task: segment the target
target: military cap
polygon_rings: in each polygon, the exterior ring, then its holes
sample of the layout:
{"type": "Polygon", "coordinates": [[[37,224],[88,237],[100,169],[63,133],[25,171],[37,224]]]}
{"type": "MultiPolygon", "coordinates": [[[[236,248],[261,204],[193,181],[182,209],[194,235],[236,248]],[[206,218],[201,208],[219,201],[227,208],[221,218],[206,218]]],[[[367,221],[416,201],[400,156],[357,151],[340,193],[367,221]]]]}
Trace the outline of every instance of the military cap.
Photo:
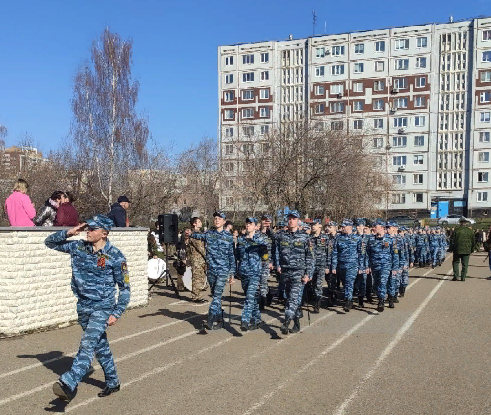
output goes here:
{"type": "Polygon", "coordinates": [[[285,226],[285,222],[283,221],[279,221],[278,224],[279,227],[284,227],[285,226]]]}
{"type": "Polygon", "coordinates": [[[272,222],[272,215],[268,214],[263,214],[265,215],[262,215],[261,219],[265,219],[271,222],[272,222]]]}
{"type": "Polygon", "coordinates": [[[352,221],[348,219],[344,219],[342,223],[341,222],[341,226],[353,226],[353,221],[352,221]]]}
{"type": "Polygon", "coordinates": [[[440,231],[441,230],[441,226],[440,228],[439,226],[435,228],[435,230],[440,231]]]}
{"type": "Polygon", "coordinates": [[[397,222],[396,222],[392,220],[388,220],[386,226],[389,227],[396,227],[398,226],[397,222]]]}
{"type": "Polygon", "coordinates": [[[398,230],[401,231],[407,231],[407,228],[404,226],[400,226],[398,230]]]}
{"type": "Polygon", "coordinates": [[[257,219],[253,217],[250,217],[246,218],[245,222],[248,223],[253,223],[257,224],[257,219]]]}
{"type": "Polygon", "coordinates": [[[328,224],[328,226],[336,226],[336,227],[338,226],[337,222],[333,221],[329,221],[328,224]]]}
{"type": "Polygon", "coordinates": [[[221,217],[222,219],[226,219],[226,216],[224,212],[220,211],[216,211],[213,215],[213,217],[221,217]]]}
{"type": "Polygon", "coordinates": [[[291,211],[287,214],[287,218],[288,217],[292,216],[296,218],[300,218],[300,215],[298,211],[297,210],[293,210],[291,211]]]}
{"type": "Polygon", "coordinates": [[[123,195],[121,196],[119,196],[117,200],[117,203],[122,203],[124,202],[131,203],[127,196],[123,195]]]}
{"type": "Polygon", "coordinates": [[[101,228],[107,231],[110,231],[114,224],[113,220],[106,216],[101,214],[102,215],[97,215],[92,218],[87,220],[86,223],[89,228],[93,229],[97,229],[101,228]]]}
{"type": "Polygon", "coordinates": [[[460,223],[465,222],[467,222],[467,219],[466,218],[462,216],[459,220],[460,223]]]}
{"type": "Polygon", "coordinates": [[[316,224],[320,224],[322,223],[322,219],[320,218],[317,218],[313,219],[312,225],[316,224]]]}
{"type": "Polygon", "coordinates": [[[361,226],[361,225],[365,226],[366,222],[367,221],[363,218],[357,218],[355,221],[356,226],[361,226]]]}
{"type": "Polygon", "coordinates": [[[384,222],[382,219],[377,219],[375,220],[374,220],[372,224],[374,225],[372,226],[378,226],[376,225],[382,226],[386,226],[385,220],[384,222]]]}

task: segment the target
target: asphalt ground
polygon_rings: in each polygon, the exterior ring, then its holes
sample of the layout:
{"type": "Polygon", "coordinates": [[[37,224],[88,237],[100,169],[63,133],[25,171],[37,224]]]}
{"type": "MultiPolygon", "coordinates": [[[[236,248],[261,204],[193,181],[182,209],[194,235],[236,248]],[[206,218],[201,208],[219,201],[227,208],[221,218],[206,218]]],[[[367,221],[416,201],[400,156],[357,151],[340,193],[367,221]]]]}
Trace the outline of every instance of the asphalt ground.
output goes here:
{"type": "Polygon", "coordinates": [[[54,397],[51,389],[58,376],[70,368],[72,359],[79,346],[81,330],[77,325],[0,342],[0,410],[2,414],[42,414],[48,412],[64,412],[78,414],[238,414],[378,414],[491,414],[491,360],[490,333],[491,287],[490,272],[483,252],[472,256],[466,282],[452,282],[450,255],[439,269],[417,268],[410,271],[410,285],[397,307],[377,314],[375,302],[345,314],[340,306],[321,310],[320,314],[311,314],[310,327],[305,311],[300,334],[282,335],[279,330],[282,320],[282,307],[273,302],[262,317],[269,324],[261,330],[243,333],[239,330],[242,295],[240,282],[235,282],[232,289],[232,319],[228,325],[229,287],[224,293],[223,301],[227,323],[223,329],[200,334],[199,328],[210,304],[197,305],[188,301],[190,293],[183,293],[183,300],[177,300],[169,289],[162,286],[156,288],[148,307],[128,311],[116,325],[107,331],[122,383],[122,390],[106,398],[98,398],[97,394],[104,385],[104,375],[94,360],[94,372],[83,380],[73,401],[68,405],[54,397]]]}

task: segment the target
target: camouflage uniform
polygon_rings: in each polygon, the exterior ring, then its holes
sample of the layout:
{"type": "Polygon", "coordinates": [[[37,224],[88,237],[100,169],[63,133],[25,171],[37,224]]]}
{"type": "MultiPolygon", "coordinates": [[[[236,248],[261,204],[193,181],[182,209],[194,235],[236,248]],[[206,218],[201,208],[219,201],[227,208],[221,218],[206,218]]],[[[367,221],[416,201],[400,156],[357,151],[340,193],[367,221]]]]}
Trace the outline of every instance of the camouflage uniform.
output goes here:
{"type": "Polygon", "coordinates": [[[261,297],[266,297],[268,293],[268,282],[270,274],[270,264],[272,264],[273,253],[275,249],[273,245],[273,241],[274,237],[273,233],[269,230],[262,234],[267,244],[267,259],[262,259],[262,265],[260,287],[260,291],[261,297]]]}
{"type": "MultiPolygon", "coordinates": [[[[327,271],[328,269],[328,273],[325,277],[328,284],[331,303],[335,304],[334,303],[336,288],[336,284],[337,278],[336,274],[331,273],[333,269],[332,265],[332,261],[333,255],[334,245],[339,234],[333,235],[329,234],[327,241],[326,267],[327,271]]],[[[329,222],[329,226],[337,226],[337,222],[329,222]]]]}
{"type": "Polygon", "coordinates": [[[197,240],[189,239],[186,248],[186,255],[188,259],[188,265],[190,265],[192,269],[192,300],[201,300],[202,297],[201,292],[206,283],[206,251],[204,242],[197,240]]]}
{"type": "MultiPolygon", "coordinates": [[[[73,392],[90,368],[94,353],[105,374],[106,387],[115,388],[119,383],[116,368],[106,335],[106,322],[111,315],[119,319],[126,308],[130,298],[129,276],[125,256],[107,240],[105,245],[100,251],[94,252],[92,244],[83,240],[67,241],[67,231],[63,230],[49,236],[45,241],[46,247],[71,255],[72,275],[71,287],[73,292],[78,299],[77,307],[78,321],[84,331],[79,350],[69,371],[60,376],[60,380],[73,392]],[[119,288],[119,296],[116,303],[116,283],[119,288]]],[[[99,215],[87,221],[88,227],[110,229],[113,223],[107,216],[99,215]]]]}
{"type": "Polygon", "coordinates": [[[315,263],[312,276],[311,276],[314,287],[314,291],[316,296],[316,301],[320,300],[322,296],[322,286],[326,275],[325,271],[327,267],[327,247],[328,235],[320,232],[319,236],[311,236],[311,240],[314,254],[315,258],[315,263]]]}

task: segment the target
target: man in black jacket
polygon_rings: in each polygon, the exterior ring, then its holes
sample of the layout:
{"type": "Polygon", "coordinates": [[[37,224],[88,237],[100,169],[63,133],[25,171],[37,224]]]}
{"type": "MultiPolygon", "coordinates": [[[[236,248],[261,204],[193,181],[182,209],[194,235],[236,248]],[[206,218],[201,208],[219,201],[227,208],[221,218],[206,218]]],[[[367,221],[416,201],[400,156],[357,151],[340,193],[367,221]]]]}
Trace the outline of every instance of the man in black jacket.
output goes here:
{"type": "Polygon", "coordinates": [[[126,211],[129,207],[130,203],[129,199],[125,195],[118,197],[117,203],[115,203],[111,206],[111,210],[108,216],[114,223],[114,227],[126,227],[130,225],[127,221],[127,216],[126,211]]]}

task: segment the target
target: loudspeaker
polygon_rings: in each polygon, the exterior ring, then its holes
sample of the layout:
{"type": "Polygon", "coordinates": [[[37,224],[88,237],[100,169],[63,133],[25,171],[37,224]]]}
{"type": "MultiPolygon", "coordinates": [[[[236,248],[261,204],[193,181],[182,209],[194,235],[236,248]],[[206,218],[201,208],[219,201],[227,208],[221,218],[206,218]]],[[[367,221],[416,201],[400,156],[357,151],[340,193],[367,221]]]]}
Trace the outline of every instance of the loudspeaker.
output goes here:
{"type": "Polygon", "coordinates": [[[178,244],[178,214],[164,214],[158,216],[159,230],[159,239],[161,244],[165,243],[178,244]]]}

